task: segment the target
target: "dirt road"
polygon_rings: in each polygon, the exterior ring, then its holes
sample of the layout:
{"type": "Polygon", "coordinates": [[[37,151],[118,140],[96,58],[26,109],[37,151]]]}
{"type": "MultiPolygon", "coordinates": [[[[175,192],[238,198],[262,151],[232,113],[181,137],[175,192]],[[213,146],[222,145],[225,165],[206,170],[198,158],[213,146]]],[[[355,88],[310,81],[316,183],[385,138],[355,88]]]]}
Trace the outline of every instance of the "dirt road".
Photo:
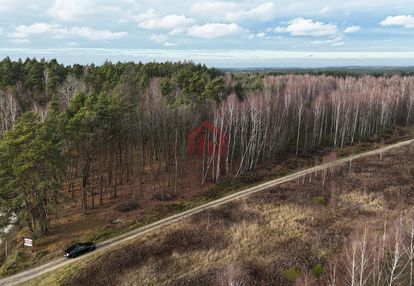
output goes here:
{"type": "MultiPolygon", "coordinates": [[[[413,144],[414,140],[408,140],[379,149],[348,157],[337,161],[333,163],[324,164],[297,172],[277,179],[272,180],[216,200],[203,205],[147,225],[110,239],[98,244],[98,248],[96,252],[110,251],[110,248],[114,247],[154,230],[168,225],[205,210],[219,206],[229,202],[235,200],[266,190],[270,189],[278,185],[321,170],[325,169],[333,165],[340,165],[361,158],[380,154],[389,150],[413,144]]],[[[0,280],[0,285],[16,285],[34,278],[43,274],[72,263],[76,263],[77,260],[92,254],[87,254],[80,258],[74,259],[58,258],[39,266],[0,280]]]]}

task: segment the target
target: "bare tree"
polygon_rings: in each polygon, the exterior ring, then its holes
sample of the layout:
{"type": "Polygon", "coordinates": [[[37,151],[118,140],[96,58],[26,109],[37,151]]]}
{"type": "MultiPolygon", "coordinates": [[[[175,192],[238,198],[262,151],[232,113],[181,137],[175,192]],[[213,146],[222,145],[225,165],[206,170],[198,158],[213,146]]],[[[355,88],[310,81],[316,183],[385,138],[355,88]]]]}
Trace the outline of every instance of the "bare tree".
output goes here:
{"type": "Polygon", "coordinates": [[[409,223],[408,234],[408,245],[406,245],[404,246],[404,250],[407,254],[409,263],[409,285],[413,285],[414,279],[413,281],[414,261],[414,223],[411,219],[409,223]]]}
{"type": "Polygon", "coordinates": [[[84,81],[71,74],[69,74],[66,78],[64,82],[59,86],[58,91],[58,96],[60,103],[60,105],[62,110],[66,110],[71,100],[76,94],[87,91],[87,87],[84,81]]]}
{"type": "Polygon", "coordinates": [[[0,137],[2,136],[3,132],[10,130],[13,126],[17,118],[19,110],[18,104],[15,98],[11,89],[7,88],[5,92],[4,92],[0,90],[0,137]]]}
{"type": "Polygon", "coordinates": [[[404,248],[403,241],[403,231],[402,226],[403,228],[402,215],[399,220],[395,223],[394,227],[393,238],[391,239],[389,248],[390,254],[390,258],[388,262],[389,273],[389,277],[388,284],[390,286],[395,285],[396,282],[404,272],[405,268],[407,267],[407,263],[403,259],[406,253],[404,248]]]}
{"type": "Polygon", "coordinates": [[[239,266],[235,266],[234,264],[230,264],[225,270],[221,278],[221,285],[224,286],[247,286],[247,276],[239,266]]]}

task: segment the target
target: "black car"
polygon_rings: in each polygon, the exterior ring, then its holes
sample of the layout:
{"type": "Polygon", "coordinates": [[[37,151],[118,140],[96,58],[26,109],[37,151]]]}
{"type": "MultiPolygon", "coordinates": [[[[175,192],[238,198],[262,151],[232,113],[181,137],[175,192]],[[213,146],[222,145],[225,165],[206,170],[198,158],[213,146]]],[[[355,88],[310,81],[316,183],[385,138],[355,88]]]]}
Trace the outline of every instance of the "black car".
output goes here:
{"type": "Polygon", "coordinates": [[[96,249],[96,247],[95,243],[91,242],[85,242],[83,243],[78,243],[73,245],[66,249],[64,255],[69,258],[74,258],[81,255],[92,251],[96,249]]]}

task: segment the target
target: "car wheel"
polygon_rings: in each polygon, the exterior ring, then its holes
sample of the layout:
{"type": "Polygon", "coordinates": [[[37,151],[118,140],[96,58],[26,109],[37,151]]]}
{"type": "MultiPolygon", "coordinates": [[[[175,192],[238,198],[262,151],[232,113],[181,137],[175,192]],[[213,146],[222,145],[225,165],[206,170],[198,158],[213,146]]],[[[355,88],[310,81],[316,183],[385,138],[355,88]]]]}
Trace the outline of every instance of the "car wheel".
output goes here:
{"type": "Polygon", "coordinates": [[[75,255],[74,253],[71,258],[73,259],[77,257],[76,253],[75,255]]]}

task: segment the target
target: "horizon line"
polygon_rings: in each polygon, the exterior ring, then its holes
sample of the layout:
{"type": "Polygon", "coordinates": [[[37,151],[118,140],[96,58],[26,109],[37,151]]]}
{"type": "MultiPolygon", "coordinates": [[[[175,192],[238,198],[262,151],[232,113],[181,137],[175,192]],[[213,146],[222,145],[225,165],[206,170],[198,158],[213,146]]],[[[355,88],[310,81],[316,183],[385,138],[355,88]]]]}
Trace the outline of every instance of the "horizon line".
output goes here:
{"type": "Polygon", "coordinates": [[[287,51],[256,49],[194,49],[190,50],[170,49],[142,49],[120,48],[95,48],[73,47],[59,47],[57,48],[0,48],[0,58],[9,57],[13,59],[24,58],[36,58],[55,59],[65,64],[100,64],[106,61],[123,62],[166,62],[189,61],[205,64],[212,67],[225,68],[312,68],[355,66],[368,67],[405,67],[414,66],[414,50],[406,51],[287,51]]]}

